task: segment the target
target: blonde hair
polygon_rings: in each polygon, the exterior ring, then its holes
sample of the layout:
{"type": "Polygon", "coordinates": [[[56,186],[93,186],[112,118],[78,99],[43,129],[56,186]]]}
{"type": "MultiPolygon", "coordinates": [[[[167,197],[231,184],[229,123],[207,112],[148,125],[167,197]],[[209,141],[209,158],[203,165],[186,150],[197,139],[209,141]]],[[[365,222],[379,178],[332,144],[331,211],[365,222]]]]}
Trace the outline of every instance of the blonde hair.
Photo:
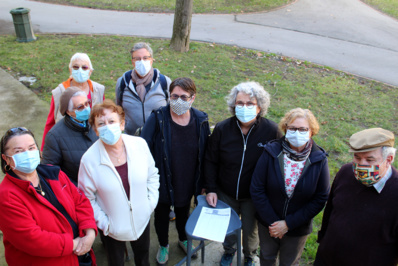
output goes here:
{"type": "Polygon", "coordinates": [[[298,118],[304,118],[308,121],[310,129],[312,133],[312,136],[318,134],[319,130],[319,124],[317,120],[313,114],[309,109],[296,108],[287,112],[280,122],[279,125],[280,130],[286,133],[287,127],[288,125],[298,118]]]}

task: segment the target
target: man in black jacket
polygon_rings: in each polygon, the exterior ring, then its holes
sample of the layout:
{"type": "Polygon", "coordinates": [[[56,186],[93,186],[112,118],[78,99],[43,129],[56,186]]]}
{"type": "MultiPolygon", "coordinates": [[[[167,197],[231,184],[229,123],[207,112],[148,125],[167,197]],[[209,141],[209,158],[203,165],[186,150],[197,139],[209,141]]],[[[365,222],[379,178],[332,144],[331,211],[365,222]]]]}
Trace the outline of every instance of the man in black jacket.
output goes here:
{"type": "Polygon", "coordinates": [[[74,184],[77,185],[78,173],[81,157],[86,151],[98,138],[93,130],[88,123],[88,119],[90,114],[90,102],[87,98],[86,93],[75,87],[70,87],[61,95],[60,102],[60,111],[64,116],[48,133],[45,139],[45,143],[42,155],[41,164],[47,164],[58,165],[67,175],[74,184]]]}

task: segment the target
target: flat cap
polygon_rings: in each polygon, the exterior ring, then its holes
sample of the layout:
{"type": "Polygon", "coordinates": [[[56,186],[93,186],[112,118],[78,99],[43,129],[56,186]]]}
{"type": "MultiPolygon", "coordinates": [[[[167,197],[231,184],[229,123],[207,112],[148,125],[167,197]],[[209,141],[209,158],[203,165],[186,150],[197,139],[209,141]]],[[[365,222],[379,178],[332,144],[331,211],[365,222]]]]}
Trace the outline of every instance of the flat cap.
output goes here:
{"type": "Polygon", "coordinates": [[[68,109],[69,102],[71,98],[76,92],[81,91],[81,89],[77,87],[69,87],[63,92],[60,98],[60,105],[59,109],[60,113],[64,116],[66,113],[68,109]]]}
{"type": "Polygon", "coordinates": [[[380,128],[373,128],[369,129],[363,130],[352,135],[349,140],[349,145],[350,147],[349,152],[364,152],[371,151],[383,146],[394,147],[394,134],[390,131],[380,128]]]}

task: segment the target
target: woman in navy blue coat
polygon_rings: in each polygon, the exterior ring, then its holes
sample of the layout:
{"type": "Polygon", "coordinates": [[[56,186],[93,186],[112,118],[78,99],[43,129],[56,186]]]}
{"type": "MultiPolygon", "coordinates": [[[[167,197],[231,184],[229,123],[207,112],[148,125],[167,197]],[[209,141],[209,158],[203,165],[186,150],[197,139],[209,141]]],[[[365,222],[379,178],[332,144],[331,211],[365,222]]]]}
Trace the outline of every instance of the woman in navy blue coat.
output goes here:
{"type": "MultiPolygon", "coordinates": [[[[166,106],[160,108],[151,114],[144,127],[141,135],[147,142],[155,161],[160,176],[159,201],[155,211],[155,228],[160,245],[156,258],[158,265],[167,264],[169,252],[169,214],[171,206],[176,215],[176,227],[179,239],[178,244],[186,253],[187,249],[187,237],[185,231],[185,225],[188,220],[192,197],[196,197],[202,190],[202,172],[205,149],[210,130],[207,114],[192,107],[196,94],[196,87],[192,79],[186,78],[177,78],[170,85],[170,103],[166,106]]],[[[194,253],[193,257],[198,256],[194,253]]]]}
{"type": "Polygon", "coordinates": [[[278,140],[273,141],[264,146],[264,151],[257,164],[252,178],[251,189],[251,196],[257,212],[261,252],[260,253],[260,265],[275,265],[278,252],[280,265],[298,265],[306,240],[312,229],[312,220],[323,208],[327,200],[329,191],[329,172],[326,152],[315,143],[311,138],[319,132],[319,124],[311,111],[307,109],[296,108],[286,113],[279,125],[280,129],[285,132],[285,136],[278,140]]]}

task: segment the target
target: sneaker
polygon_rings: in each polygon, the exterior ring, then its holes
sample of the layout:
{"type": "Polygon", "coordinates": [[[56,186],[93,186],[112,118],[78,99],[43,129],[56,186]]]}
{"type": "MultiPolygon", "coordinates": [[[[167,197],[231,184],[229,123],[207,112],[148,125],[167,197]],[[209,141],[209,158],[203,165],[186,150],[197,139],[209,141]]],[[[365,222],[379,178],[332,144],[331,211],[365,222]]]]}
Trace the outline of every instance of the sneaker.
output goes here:
{"type": "MultiPolygon", "coordinates": [[[[182,250],[183,248],[183,250],[187,255],[187,247],[188,241],[186,240],[184,241],[178,241],[178,243],[181,248],[182,250]]],[[[191,258],[195,259],[197,258],[197,254],[195,253],[193,253],[191,257],[191,258]]],[[[192,243],[191,250],[194,250],[195,248],[195,247],[192,243]]]]}
{"type": "Polygon", "coordinates": [[[224,253],[222,257],[220,262],[220,266],[231,266],[232,264],[232,263],[235,253],[229,254],[231,253],[224,253]]]}
{"type": "Polygon", "coordinates": [[[157,254],[156,259],[158,263],[158,264],[163,265],[167,263],[168,259],[169,250],[169,246],[165,247],[161,246],[160,245],[157,254]]]}
{"type": "Polygon", "coordinates": [[[255,263],[251,257],[245,257],[244,264],[244,266],[254,266],[255,264],[255,263]]]}

